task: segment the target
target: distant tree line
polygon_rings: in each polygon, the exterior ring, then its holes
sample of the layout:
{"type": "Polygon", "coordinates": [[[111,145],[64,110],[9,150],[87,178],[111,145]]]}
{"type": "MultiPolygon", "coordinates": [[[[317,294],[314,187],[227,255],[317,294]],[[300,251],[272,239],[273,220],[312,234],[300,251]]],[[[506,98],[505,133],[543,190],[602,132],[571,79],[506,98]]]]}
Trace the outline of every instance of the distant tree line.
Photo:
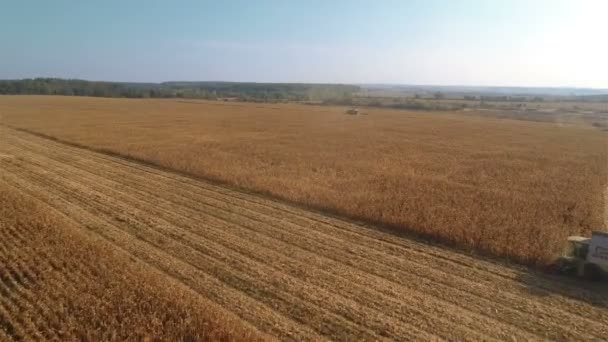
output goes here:
{"type": "Polygon", "coordinates": [[[358,86],[334,84],[257,83],[217,82],[175,82],[151,83],[99,82],[70,79],[48,78],[37,78],[35,79],[9,80],[0,80],[0,94],[6,94],[19,95],[23,94],[110,97],[137,98],[183,98],[206,99],[224,99],[229,98],[245,101],[278,102],[283,101],[339,101],[348,102],[356,92],[360,90],[358,86]]]}

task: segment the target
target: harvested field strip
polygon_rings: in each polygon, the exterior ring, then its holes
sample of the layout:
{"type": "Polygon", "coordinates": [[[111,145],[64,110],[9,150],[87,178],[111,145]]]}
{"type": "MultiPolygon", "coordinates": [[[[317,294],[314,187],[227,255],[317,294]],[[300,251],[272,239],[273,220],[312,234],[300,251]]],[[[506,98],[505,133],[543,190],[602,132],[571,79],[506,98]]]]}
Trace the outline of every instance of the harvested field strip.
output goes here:
{"type": "Polygon", "coordinates": [[[324,335],[339,339],[432,338],[481,340],[504,339],[599,339],[608,332],[607,292],[568,280],[558,283],[552,278],[497,264],[392,235],[354,223],[304,210],[260,197],[213,185],[117,158],[72,147],[14,130],[0,128],[5,138],[0,145],[0,153],[17,157],[0,159],[2,180],[47,203],[134,257],[154,267],[236,314],[262,331],[279,337],[314,340],[324,335]]]}

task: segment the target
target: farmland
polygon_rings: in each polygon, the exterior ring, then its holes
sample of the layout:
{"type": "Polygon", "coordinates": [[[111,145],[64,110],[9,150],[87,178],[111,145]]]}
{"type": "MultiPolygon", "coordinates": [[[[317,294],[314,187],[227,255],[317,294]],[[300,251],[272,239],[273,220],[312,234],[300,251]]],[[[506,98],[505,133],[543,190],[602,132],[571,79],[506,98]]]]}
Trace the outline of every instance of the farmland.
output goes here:
{"type": "MultiPolygon", "coordinates": [[[[256,330],[178,281],[148,267],[89,231],[85,227],[16,189],[5,181],[4,164],[0,184],[0,297],[0,341],[39,340],[49,341],[70,340],[120,340],[152,337],[167,340],[187,339],[242,340],[263,340],[264,336],[256,330]]],[[[3,163],[7,155],[0,155],[3,163]]]]}
{"type": "Polygon", "coordinates": [[[567,236],[574,233],[585,234],[603,225],[604,197],[607,175],[607,156],[606,133],[589,125],[561,124],[497,119],[467,114],[440,112],[415,112],[369,109],[361,116],[344,116],[344,108],[280,104],[253,104],[211,101],[177,100],[141,100],[21,96],[0,96],[0,116],[3,124],[90,148],[136,159],[188,174],[302,205],[456,245],[463,249],[483,252],[530,264],[545,265],[559,253],[567,236]]]}
{"type": "Polygon", "coordinates": [[[0,339],[56,339],[191,338],[230,339],[361,340],[402,339],[435,340],[601,340],[608,332],[608,291],[602,284],[587,284],[538,273],[521,267],[489,261],[410,238],[399,237],[375,227],[296,207],[282,202],[117,157],[80,148],[10,128],[0,127],[0,264],[0,339]]]}

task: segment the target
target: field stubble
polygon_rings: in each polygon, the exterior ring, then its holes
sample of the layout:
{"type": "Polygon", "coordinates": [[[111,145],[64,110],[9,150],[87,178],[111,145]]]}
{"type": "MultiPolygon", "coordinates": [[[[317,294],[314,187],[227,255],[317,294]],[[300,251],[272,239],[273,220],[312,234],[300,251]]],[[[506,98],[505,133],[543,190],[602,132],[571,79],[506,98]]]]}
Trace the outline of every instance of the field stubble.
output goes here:
{"type": "Polygon", "coordinates": [[[606,133],[590,127],[492,119],[448,113],[427,113],[368,109],[365,116],[344,116],[342,108],[330,107],[163,100],[137,100],[28,96],[24,97],[0,97],[2,123],[102,151],[106,151],[141,160],[200,177],[215,180],[308,206],[409,231],[474,250],[479,250],[533,264],[546,264],[560,252],[566,237],[571,234],[586,234],[603,226],[604,194],[607,176],[607,156],[606,133]]]}

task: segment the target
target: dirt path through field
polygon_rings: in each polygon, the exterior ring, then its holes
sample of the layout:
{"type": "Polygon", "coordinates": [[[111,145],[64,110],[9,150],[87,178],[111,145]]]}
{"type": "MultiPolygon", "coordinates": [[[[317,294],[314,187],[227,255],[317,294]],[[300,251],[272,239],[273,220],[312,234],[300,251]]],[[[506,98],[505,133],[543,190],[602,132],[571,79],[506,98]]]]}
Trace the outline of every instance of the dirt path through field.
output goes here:
{"type": "Polygon", "coordinates": [[[118,158],[74,147],[0,126],[0,154],[13,158],[0,158],[0,179],[69,216],[122,250],[179,281],[267,333],[283,339],[316,340],[325,337],[342,340],[421,339],[511,340],[550,339],[600,340],[608,336],[608,292],[598,286],[536,274],[526,270],[476,259],[460,253],[392,235],[367,226],[305,210],[268,199],[182,176],[118,158]]]}

